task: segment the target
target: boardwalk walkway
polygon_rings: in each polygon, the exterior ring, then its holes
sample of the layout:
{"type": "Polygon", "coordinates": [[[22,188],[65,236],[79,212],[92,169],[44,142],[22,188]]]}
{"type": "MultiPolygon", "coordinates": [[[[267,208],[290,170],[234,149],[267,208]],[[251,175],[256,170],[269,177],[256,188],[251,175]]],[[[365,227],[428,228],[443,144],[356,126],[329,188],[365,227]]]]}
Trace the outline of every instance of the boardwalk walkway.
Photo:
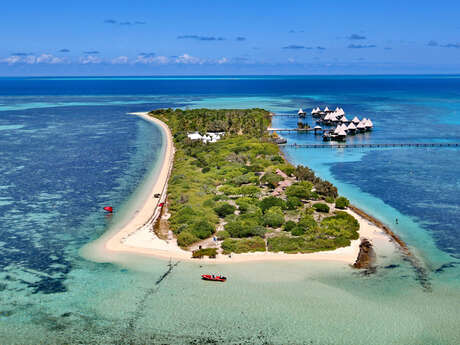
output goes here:
{"type": "Polygon", "coordinates": [[[344,143],[322,144],[297,144],[281,144],[280,146],[286,147],[299,148],[313,148],[317,149],[334,148],[380,148],[403,147],[460,147],[460,143],[384,143],[362,144],[348,144],[344,143]]]}

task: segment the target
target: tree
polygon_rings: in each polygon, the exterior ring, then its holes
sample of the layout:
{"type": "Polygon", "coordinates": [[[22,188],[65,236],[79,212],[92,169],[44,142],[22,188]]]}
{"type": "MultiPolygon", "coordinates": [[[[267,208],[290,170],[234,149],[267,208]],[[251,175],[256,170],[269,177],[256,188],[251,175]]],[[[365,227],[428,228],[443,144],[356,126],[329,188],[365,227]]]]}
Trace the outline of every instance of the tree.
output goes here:
{"type": "Polygon", "coordinates": [[[283,180],[283,179],[281,176],[275,173],[269,172],[268,172],[261,178],[261,182],[268,185],[268,186],[272,188],[275,188],[279,185],[277,184],[283,180]]]}
{"type": "Polygon", "coordinates": [[[274,206],[267,210],[263,217],[263,221],[265,226],[269,226],[274,228],[278,228],[284,224],[284,216],[282,211],[280,207],[276,206],[274,206]]]}
{"type": "Polygon", "coordinates": [[[338,196],[338,192],[336,187],[328,181],[320,180],[319,181],[315,183],[315,190],[320,194],[326,197],[331,197],[335,198],[338,196]]]}
{"type": "Polygon", "coordinates": [[[285,201],[280,198],[274,197],[275,196],[270,196],[265,198],[260,202],[260,205],[259,205],[263,213],[264,213],[269,209],[274,206],[277,206],[281,208],[286,208],[285,201]]]}
{"type": "Polygon", "coordinates": [[[292,197],[296,197],[302,199],[307,199],[310,197],[311,193],[312,185],[311,183],[306,181],[302,181],[294,184],[286,188],[286,195],[292,197]]]}
{"type": "Polygon", "coordinates": [[[329,206],[327,204],[323,203],[316,203],[312,206],[316,211],[320,212],[327,213],[329,212],[329,206]]]}
{"type": "Polygon", "coordinates": [[[205,220],[201,220],[192,224],[190,228],[191,233],[195,236],[201,239],[204,239],[210,237],[215,231],[215,230],[214,226],[207,221],[205,220]]]}
{"type": "Polygon", "coordinates": [[[236,207],[230,204],[223,202],[219,203],[218,203],[214,210],[219,217],[223,218],[228,215],[234,213],[236,209],[236,207]]]}
{"type": "Polygon", "coordinates": [[[286,202],[286,208],[289,210],[294,210],[303,205],[299,198],[298,198],[295,196],[288,196],[286,202]]]}
{"type": "Polygon", "coordinates": [[[335,202],[335,207],[339,209],[344,209],[349,206],[349,200],[346,198],[342,196],[340,197],[338,197],[335,202]]]}
{"type": "Polygon", "coordinates": [[[198,241],[199,239],[191,233],[187,231],[183,231],[185,232],[181,232],[177,237],[177,242],[180,247],[187,247],[194,243],[198,241]]]}
{"type": "Polygon", "coordinates": [[[298,165],[295,170],[294,173],[294,174],[299,181],[309,181],[313,183],[315,183],[317,181],[317,177],[316,177],[314,172],[310,169],[301,165],[298,165]]]}

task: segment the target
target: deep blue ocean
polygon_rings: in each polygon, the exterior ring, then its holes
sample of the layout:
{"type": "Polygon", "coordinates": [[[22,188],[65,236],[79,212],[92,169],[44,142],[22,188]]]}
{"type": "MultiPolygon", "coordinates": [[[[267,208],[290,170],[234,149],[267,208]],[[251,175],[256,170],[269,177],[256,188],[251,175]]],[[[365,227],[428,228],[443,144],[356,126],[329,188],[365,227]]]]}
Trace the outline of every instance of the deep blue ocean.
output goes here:
{"type": "MultiPolygon", "coordinates": [[[[161,151],[162,137],[158,127],[127,113],[164,107],[199,108],[262,107],[275,113],[295,114],[300,106],[308,111],[317,106],[343,107],[349,119],[355,116],[372,118],[374,131],[349,138],[349,142],[369,143],[432,142],[460,142],[460,76],[394,76],[242,77],[225,77],[90,78],[0,78],[0,320],[4,323],[0,328],[9,341],[3,343],[33,344],[39,336],[51,335],[56,344],[65,339],[83,340],[77,334],[83,330],[92,342],[122,344],[120,335],[124,333],[124,316],[135,311],[119,307],[113,315],[86,294],[98,295],[107,289],[112,296],[123,296],[125,289],[135,289],[128,299],[142,298],[164,269],[166,263],[151,264],[155,273],[143,274],[142,270],[117,264],[89,262],[80,256],[79,251],[84,245],[96,239],[107,230],[113,220],[105,216],[102,207],[110,204],[117,210],[123,209],[148,173],[153,169],[161,151]],[[100,333],[115,329],[112,339],[103,338],[100,333]]],[[[460,184],[458,176],[460,165],[460,148],[322,149],[305,149],[286,147],[284,151],[292,163],[310,166],[322,177],[332,181],[354,203],[391,226],[419,256],[427,268],[434,287],[433,293],[442,295],[446,286],[457,287],[460,280],[460,184]]],[[[411,274],[398,272],[390,277],[378,275],[367,284],[404,279],[412,289],[418,289],[411,274]]],[[[322,143],[320,135],[283,133],[290,143],[322,143]]],[[[273,127],[295,127],[298,119],[291,117],[273,117],[273,127]]],[[[347,291],[354,285],[327,278],[329,286],[347,291]]],[[[156,334],[168,340],[173,331],[160,323],[156,334]]],[[[436,338],[432,334],[419,338],[418,344],[435,344],[436,338]]],[[[447,340],[458,339],[452,328],[448,333],[447,340]]],[[[147,338],[129,338],[132,343],[143,343],[147,338]]],[[[198,334],[204,325],[197,323],[192,331],[198,334]]],[[[448,298],[459,298],[449,290],[448,298]]],[[[312,119],[307,116],[306,122],[313,124],[312,119]]],[[[355,339],[351,336],[342,343],[355,339]]]]}

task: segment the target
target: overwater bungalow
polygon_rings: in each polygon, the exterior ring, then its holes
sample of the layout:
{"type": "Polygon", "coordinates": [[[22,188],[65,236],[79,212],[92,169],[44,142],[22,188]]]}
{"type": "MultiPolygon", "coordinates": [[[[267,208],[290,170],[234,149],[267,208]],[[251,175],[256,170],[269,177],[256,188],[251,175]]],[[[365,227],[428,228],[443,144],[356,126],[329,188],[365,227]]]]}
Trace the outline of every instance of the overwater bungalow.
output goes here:
{"type": "Polygon", "coordinates": [[[353,122],[355,126],[358,125],[360,121],[358,117],[355,116],[352,120],[352,124],[353,122]]]}
{"type": "Polygon", "coordinates": [[[368,119],[365,124],[366,131],[367,130],[372,130],[373,128],[373,124],[371,120],[369,119],[368,119]]]}
{"type": "Polygon", "coordinates": [[[347,124],[351,122],[345,117],[347,116],[343,115],[340,120],[341,122],[347,124]]]}
{"type": "Polygon", "coordinates": [[[365,127],[366,121],[362,120],[363,121],[360,121],[356,127],[357,127],[357,131],[360,132],[364,132],[366,129],[366,125],[365,127]]]}
{"type": "Polygon", "coordinates": [[[342,130],[344,130],[346,133],[348,130],[348,126],[344,123],[343,122],[340,126],[342,130]]]}
{"type": "Polygon", "coordinates": [[[313,117],[319,117],[323,114],[324,114],[319,107],[315,108],[311,111],[312,118],[313,117]]]}
{"type": "Polygon", "coordinates": [[[321,132],[322,131],[322,127],[318,125],[313,128],[314,129],[314,133],[315,135],[321,132]]]}
{"type": "Polygon", "coordinates": [[[330,113],[329,121],[333,124],[335,124],[339,122],[339,120],[335,115],[331,114],[330,113]]]}
{"type": "Polygon", "coordinates": [[[344,129],[340,126],[338,126],[334,131],[334,137],[333,135],[331,139],[334,140],[342,141],[346,139],[347,134],[344,129]]]}
{"type": "Polygon", "coordinates": [[[348,128],[348,133],[351,134],[355,134],[357,129],[357,128],[354,123],[355,122],[352,122],[348,125],[347,130],[348,128]]]}
{"type": "Polygon", "coordinates": [[[298,116],[300,117],[304,117],[306,116],[306,112],[303,111],[301,107],[298,111],[298,116]]]}
{"type": "Polygon", "coordinates": [[[329,113],[334,112],[327,107],[329,106],[326,106],[323,111],[325,113],[329,113]]]}

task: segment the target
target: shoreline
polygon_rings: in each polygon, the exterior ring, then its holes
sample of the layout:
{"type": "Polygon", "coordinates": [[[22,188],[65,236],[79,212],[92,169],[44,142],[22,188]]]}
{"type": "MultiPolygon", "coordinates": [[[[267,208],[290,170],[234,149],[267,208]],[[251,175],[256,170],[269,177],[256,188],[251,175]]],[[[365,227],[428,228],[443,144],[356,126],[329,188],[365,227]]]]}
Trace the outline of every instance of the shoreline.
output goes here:
{"type": "Polygon", "coordinates": [[[190,251],[183,250],[177,244],[177,239],[161,240],[153,231],[154,225],[161,215],[161,208],[157,205],[166,202],[168,181],[172,170],[175,150],[170,129],[164,122],[151,116],[146,112],[131,113],[158,125],[165,135],[166,139],[165,153],[156,181],[145,202],[140,209],[128,222],[123,228],[113,234],[107,234],[99,239],[103,241],[103,245],[99,245],[98,251],[103,250],[112,253],[126,253],[154,257],[162,259],[170,259],[193,262],[222,263],[231,263],[261,261],[323,261],[328,262],[333,261],[348,264],[353,264],[358,256],[361,239],[366,238],[372,242],[375,248],[382,249],[386,252],[397,251],[391,239],[395,240],[401,247],[407,249],[404,243],[390,231],[396,238],[390,235],[385,225],[362,211],[352,206],[347,211],[357,219],[360,225],[359,239],[352,241],[350,246],[339,248],[334,250],[309,253],[288,254],[280,252],[258,252],[227,255],[220,254],[214,259],[207,258],[193,259],[190,251]],[[161,194],[160,198],[153,198],[156,193],[161,194]]]}
{"type": "Polygon", "coordinates": [[[165,153],[158,173],[156,176],[156,180],[143,205],[121,230],[112,235],[104,244],[104,248],[109,251],[118,252],[133,252],[124,243],[127,238],[142,228],[152,226],[161,213],[161,203],[165,203],[166,199],[168,181],[172,169],[175,151],[171,133],[168,126],[163,122],[150,116],[146,113],[131,113],[129,114],[139,116],[148,121],[154,123],[159,126],[165,136],[165,153]],[[160,194],[160,197],[154,198],[155,194],[160,194]]]}

